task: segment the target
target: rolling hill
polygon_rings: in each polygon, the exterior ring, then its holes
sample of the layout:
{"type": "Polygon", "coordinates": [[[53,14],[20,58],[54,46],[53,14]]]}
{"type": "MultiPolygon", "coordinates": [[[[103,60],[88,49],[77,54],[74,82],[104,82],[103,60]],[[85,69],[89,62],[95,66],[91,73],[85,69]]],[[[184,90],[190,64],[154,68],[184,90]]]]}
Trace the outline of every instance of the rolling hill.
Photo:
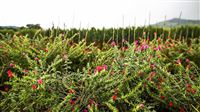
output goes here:
{"type": "Polygon", "coordinates": [[[168,27],[172,27],[182,25],[195,25],[200,26],[200,20],[194,20],[184,19],[174,18],[172,19],[160,22],[157,23],[152,26],[157,26],[161,27],[165,26],[168,27]]]}

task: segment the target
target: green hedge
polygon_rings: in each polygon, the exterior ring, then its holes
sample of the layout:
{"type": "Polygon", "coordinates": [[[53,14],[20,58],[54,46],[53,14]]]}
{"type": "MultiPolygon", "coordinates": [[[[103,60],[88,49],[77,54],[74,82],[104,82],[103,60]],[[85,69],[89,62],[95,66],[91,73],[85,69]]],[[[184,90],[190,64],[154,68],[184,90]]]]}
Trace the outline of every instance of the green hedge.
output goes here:
{"type": "Polygon", "coordinates": [[[171,37],[179,39],[182,38],[180,39],[196,38],[200,36],[200,26],[180,26],[169,28],[164,28],[152,26],[148,26],[150,27],[136,27],[116,28],[111,28],[105,29],[107,28],[99,29],[94,28],[88,29],[74,29],[76,28],[70,29],[65,29],[65,30],[57,28],[58,29],[53,28],[47,29],[38,29],[28,28],[8,29],[0,29],[0,37],[12,37],[14,34],[19,35],[28,35],[30,39],[31,38],[39,36],[55,37],[59,35],[61,33],[65,34],[66,37],[71,37],[76,33],[81,33],[75,37],[77,38],[74,38],[74,41],[77,42],[80,40],[81,40],[87,36],[87,42],[89,43],[94,42],[98,42],[102,43],[103,41],[106,42],[110,40],[112,38],[116,41],[120,42],[121,44],[122,39],[129,40],[129,42],[133,42],[134,39],[137,39],[141,37],[153,37],[155,31],[157,34],[157,36],[161,36],[163,38],[171,37]],[[146,35],[144,35],[144,32],[146,32],[146,35]]]}

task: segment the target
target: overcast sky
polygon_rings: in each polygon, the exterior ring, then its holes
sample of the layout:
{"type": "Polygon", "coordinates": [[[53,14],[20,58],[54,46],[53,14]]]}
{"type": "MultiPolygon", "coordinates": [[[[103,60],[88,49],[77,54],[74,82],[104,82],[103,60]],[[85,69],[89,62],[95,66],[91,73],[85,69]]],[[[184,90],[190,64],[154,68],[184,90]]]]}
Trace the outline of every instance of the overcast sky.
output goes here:
{"type": "Polygon", "coordinates": [[[192,19],[200,19],[200,0],[0,0],[0,26],[12,25],[19,26],[24,26],[29,23],[36,24],[42,24],[40,25],[45,28],[53,26],[52,25],[53,22],[55,26],[60,26],[62,29],[66,24],[66,28],[75,27],[90,27],[92,26],[101,28],[102,27],[114,27],[134,25],[144,25],[146,20],[146,25],[150,24],[149,23],[149,16],[150,18],[150,23],[154,23],[165,20],[163,18],[169,19],[179,17],[181,10],[182,14],[181,18],[192,19]]]}

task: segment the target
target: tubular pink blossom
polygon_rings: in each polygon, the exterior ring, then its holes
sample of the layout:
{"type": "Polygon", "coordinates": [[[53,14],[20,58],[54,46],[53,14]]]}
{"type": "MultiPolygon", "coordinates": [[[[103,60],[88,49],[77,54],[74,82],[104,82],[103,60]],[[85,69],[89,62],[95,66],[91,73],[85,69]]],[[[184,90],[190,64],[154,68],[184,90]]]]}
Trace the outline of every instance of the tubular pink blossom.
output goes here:
{"type": "Polygon", "coordinates": [[[38,84],[42,84],[43,82],[43,80],[41,79],[39,79],[37,80],[38,84]]]}

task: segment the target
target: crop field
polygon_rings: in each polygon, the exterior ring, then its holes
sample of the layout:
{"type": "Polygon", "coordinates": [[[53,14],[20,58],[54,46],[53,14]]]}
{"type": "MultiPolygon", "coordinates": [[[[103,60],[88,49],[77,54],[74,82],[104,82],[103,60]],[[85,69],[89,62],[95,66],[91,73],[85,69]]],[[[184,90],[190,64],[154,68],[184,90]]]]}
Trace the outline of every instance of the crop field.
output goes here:
{"type": "Polygon", "coordinates": [[[3,112],[200,112],[200,28],[199,26],[189,27],[163,28],[151,27],[139,28],[97,29],[68,29],[63,30],[54,28],[45,30],[43,29],[33,29],[29,28],[14,30],[0,30],[0,111],[3,112]]]}

